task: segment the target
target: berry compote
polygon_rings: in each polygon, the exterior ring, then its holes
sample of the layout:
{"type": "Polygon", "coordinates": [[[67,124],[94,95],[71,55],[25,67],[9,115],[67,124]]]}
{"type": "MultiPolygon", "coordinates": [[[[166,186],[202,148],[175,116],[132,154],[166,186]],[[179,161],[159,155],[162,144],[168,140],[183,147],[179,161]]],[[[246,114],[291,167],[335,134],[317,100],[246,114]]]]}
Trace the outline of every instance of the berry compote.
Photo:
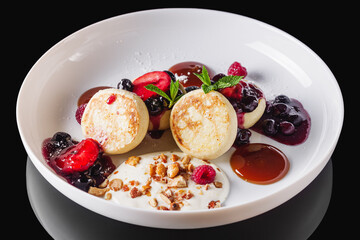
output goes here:
{"type": "MultiPolygon", "coordinates": [[[[48,138],[43,141],[42,148],[42,153],[46,161],[55,172],[65,178],[67,182],[80,189],[87,192],[91,186],[94,187],[98,187],[116,168],[110,157],[104,155],[99,145],[98,147],[98,153],[91,165],[85,167],[85,170],[83,165],[80,166],[82,171],[73,170],[74,168],[71,171],[67,170],[65,172],[64,164],[71,164],[73,165],[78,164],[73,160],[65,163],[66,157],[70,154],[77,154],[77,150],[80,143],[72,139],[70,135],[64,132],[56,132],[52,138],[48,138]]],[[[83,152],[79,154],[86,162],[87,156],[87,151],[85,144],[82,149],[83,152]]],[[[81,164],[85,164],[82,161],[81,164]]],[[[75,166],[79,168],[79,165],[75,166]]]]}
{"type": "Polygon", "coordinates": [[[269,137],[275,140],[284,144],[291,145],[297,145],[303,143],[307,138],[309,134],[311,125],[311,121],[310,117],[308,113],[304,108],[302,104],[296,99],[290,98],[284,95],[279,95],[273,100],[267,101],[266,106],[266,110],[261,118],[251,129],[259,133],[264,134],[269,137]]]}
{"type": "Polygon", "coordinates": [[[238,122],[238,126],[243,129],[244,121],[244,114],[250,112],[254,111],[257,107],[260,99],[265,97],[262,90],[255,85],[249,82],[241,80],[236,86],[221,89],[220,91],[229,101],[233,106],[237,116],[238,122]]]}

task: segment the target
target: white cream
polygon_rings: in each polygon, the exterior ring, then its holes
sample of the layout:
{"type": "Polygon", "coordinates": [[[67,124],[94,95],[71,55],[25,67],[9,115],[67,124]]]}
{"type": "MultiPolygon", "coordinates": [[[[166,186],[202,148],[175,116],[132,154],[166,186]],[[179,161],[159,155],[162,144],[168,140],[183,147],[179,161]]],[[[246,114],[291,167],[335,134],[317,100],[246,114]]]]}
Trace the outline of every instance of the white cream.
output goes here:
{"type": "Polygon", "coordinates": [[[110,190],[106,193],[108,199],[111,196],[110,200],[125,206],[150,209],[158,209],[162,207],[171,208],[169,202],[161,193],[167,195],[172,194],[176,202],[180,203],[181,211],[200,209],[208,209],[210,201],[219,201],[222,206],[229,192],[230,186],[229,182],[224,172],[215,165],[196,158],[191,158],[190,163],[195,167],[206,164],[212,166],[216,172],[216,176],[214,182],[206,185],[200,185],[191,180],[190,173],[186,181],[187,187],[169,187],[171,178],[167,176],[163,177],[168,180],[168,184],[156,181],[150,175],[150,169],[149,164],[162,164],[166,167],[174,163],[171,159],[172,153],[180,158],[176,161],[182,169],[189,168],[187,164],[184,165],[181,161],[185,154],[181,152],[159,152],[137,156],[141,158],[139,162],[134,166],[125,162],[120,165],[108,178],[110,182],[115,179],[121,179],[123,183],[122,189],[117,191],[110,190]],[[150,189],[148,193],[134,198],[132,198],[130,193],[132,188],[136,187],[139,191],[143,190],[143,186],[147,184],[150,178],[151,180],[150,189]],[[161,159],[153,160],[162,153],[167,156],[167,161],[165,164],[161,159]],[[182,198],[176,200],[177,195],[185,196],[186,199],[182,198]],[[129,190],[124,192],[124,185],[128,186],[129,190]],[[213,184],[216,183],[217,187],[213,184]]]}

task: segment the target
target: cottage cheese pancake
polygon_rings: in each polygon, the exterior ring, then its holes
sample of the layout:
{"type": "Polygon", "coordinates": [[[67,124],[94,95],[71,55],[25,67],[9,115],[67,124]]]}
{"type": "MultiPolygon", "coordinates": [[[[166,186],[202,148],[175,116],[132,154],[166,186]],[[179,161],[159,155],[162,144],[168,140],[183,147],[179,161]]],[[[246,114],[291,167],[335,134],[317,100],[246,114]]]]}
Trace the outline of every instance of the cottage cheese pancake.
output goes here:
{"type": "Polygon", "coordinates": [[[181,150],[187,154],[198,158],[210,160],[218,157],[227,151],[232,145],[236,137],[237,127],[237,119],[235,111],[230,103],[221,93],[214,91],[205,94],[202,89],[197,89],[185,95],[174,105],[170,118],[170,126],[174,139],[181,150]]]}
{"type": "Polygon", "coordinates": [[[149,123],[149,117],[147,109],[140,97],[135,94],[125,90],[113,89],[105,89],[98,92],[92,97],[87,106],[82,117],[81,124],[82,131],[85,137],[92,138],[98,141],[102,147],[105,153],[112,154],[118,154],[130,151],[138,145],[142,141],[146,134],[149,123]]]}

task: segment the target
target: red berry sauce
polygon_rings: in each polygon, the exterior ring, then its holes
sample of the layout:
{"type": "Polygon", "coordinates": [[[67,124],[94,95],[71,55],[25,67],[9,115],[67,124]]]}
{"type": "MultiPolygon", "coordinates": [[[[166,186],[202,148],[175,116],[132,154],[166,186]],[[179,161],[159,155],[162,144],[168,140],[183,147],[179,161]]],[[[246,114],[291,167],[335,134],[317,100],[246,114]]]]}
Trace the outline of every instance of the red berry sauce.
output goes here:
{"type": "Polygon", "coordinates": [[[43,141],[42,148],[42,152],[43,156],[50,167],[58,174],[66,179],[68,183],[82,190],[87,192],[90,186],[97,187],[114,171],[116,167],[109,156],[105,156],[101,150],[95,162],[84,171],[75,171],[71,173],[67,173],[62,170],[57,161],[61,156],[62,154],[66,153],[68,149],[73,148],[79,143],[72,139],[70,135],[66,133],[62,132],[56,132],[52,138],[48,138],[43,141]]]}
{"type": "Polygon", "coordinates": [[[114,102],[115,102],[116,98],[116,95],[115,94],[111,94],[107,100],[106,99],[106,103],[110,105],[111,104],[114,102]]]}

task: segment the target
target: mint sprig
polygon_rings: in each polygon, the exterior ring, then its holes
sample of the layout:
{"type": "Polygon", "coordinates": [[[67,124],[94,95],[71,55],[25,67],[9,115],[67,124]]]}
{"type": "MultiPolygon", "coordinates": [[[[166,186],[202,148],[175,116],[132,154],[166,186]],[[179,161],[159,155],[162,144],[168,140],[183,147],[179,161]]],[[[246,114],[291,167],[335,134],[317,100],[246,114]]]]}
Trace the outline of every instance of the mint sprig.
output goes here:
{"type": "Polygon", "coordinates": [[[205,94],[211,92],[209,91],[230,87],[237,85],[244,76],[234,76],[232,75],[223,77],[213,84],[211,84],[211,81],[207,70],[204,65],[201,74],[193,73],[195,75],[200,79],[203,83],[201,87],[205,94]]]}
{"type": "Polygon", "coordinates": [[[171,81],[170,86],[170,96],[169,96],[163,91],[156,86],[152,84],[150,84],[144,87],[148,90],[156,93],[165,98],[170,102],[168,108],[170,108],[181,98],[183,94],[177,96],[177,95],[179,88],[179,80],[178,80],[175,82],[171,81]]]}

